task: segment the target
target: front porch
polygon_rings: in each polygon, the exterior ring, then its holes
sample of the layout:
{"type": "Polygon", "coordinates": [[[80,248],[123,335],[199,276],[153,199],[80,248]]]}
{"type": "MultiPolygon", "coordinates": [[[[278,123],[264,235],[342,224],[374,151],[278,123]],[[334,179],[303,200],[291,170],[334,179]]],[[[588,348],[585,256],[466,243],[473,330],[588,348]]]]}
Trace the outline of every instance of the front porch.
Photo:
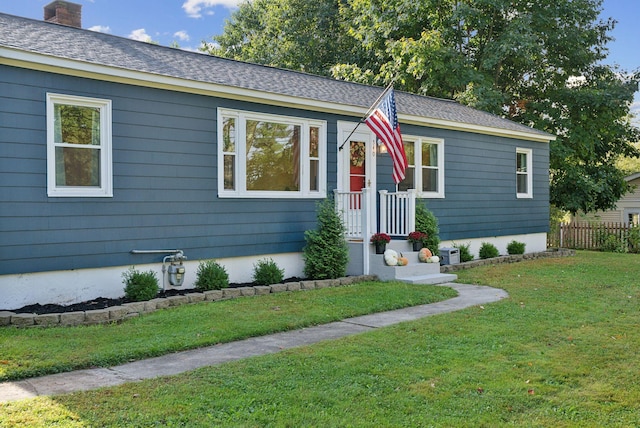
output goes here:
{"type": "Polygon", "coordinates": [[[411,245],[406,239],[408,234],[415,230],[416,192],[412,189],[405,192],[389,192],[383,189],[376,194],[371,188],[364,188],[359,192],[347,192],[333,191],[337,211],[341,215],[345,229],[345,235],[349,250],[349,262],[346,275],[376,274],[381,280],[397,280],[410,283],[435,284],[454,281],[458,276],[451,274],[440,274],[440,264],[418,262],[418,252],[412,251],[411,245]],[[383,256],[376,254],[374,247],[369,241],[373,233],[385,233],[393,237],[387,248],[401,253],[409,259],[408,266],[389,266],[385,264],[383,256]]]}

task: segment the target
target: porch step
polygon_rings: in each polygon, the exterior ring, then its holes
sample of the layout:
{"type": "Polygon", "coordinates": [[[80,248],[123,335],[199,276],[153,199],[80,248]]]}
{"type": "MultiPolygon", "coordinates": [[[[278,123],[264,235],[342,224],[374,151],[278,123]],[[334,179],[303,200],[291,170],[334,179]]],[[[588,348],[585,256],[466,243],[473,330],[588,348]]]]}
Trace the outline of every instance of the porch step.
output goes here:
{"type": "Polygon", "coordinates": [[[455,281],[457,279],[457,275],[453,274],[430,274],[426,275],[413,276],[404,278],[396,278],[396,280],[412,284],[439,284],[451,282],[455,281]]]}
{"type": "Polygon", "coordinates": [[[452,274],[444,274],[440,273],[440,265],[436,263],[421,263],[418,259],[418,252],[408,251],[402,251],[402,254],[409,260],[409,264],[405,266],[386,266],[383,255],[370,254],[370,273],[376,275],[382,280],[386,281],[391,280],[395,280],[415,284],[438,284],[455,281],[458,275],[452,274]]]}

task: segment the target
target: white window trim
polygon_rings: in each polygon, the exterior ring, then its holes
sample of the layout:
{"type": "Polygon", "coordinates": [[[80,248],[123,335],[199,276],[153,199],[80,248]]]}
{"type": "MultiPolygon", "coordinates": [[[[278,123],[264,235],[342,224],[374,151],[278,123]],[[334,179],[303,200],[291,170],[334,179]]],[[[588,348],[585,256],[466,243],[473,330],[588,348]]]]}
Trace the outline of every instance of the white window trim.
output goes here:
{"type": "Polygon", "coordinates": [[[326,198],[326,183],[327,171],[326,144],[327,126],[326,121],[308,119],[286,116],[260,113],[238,110],[219,108],[217,120],[218,146],[217,152],[218,158],[218,198],[303,198],[307,199],[326,198]],[[246,147],[245,124],[247,120],[269,121],[300,126],[301,130],[301,140],[300,191],[246,191],[246,147]],[[236,119],[236,135],[234,167],[236,181],[234,190],[224,189],[223,118],[232,118],[236,119]],[[318,190],[310,191],[310,171],[309,130],[312,126],[319,128],[319,139],[318,156],[319,160],[318,175],[318,190]]]}
{"type": "Polygon", "coordinates": [[[533,149],[516,148],[516,155],[521,153],[526,154],[527,158],[527,173],[526,171],[527,179],[527,192],[522,193],[518,192],[517,183],[518,175],[523,173],[517,172],[517,158],[516,161],[516,197],[520,199],[533,198],[533,167],[532,169],[533,149]]]}
{"type": "Polygon", "coordinates": [[[444,139],[425,137],[403,135],[403,141],[414,143],[415,147],[414,182],[418,198],[445,198],[445,188],[444,149],[444,139]],[[422,144],[434,144],[437,146],[438,166],[438,190],[434,192],[430,192],[420,191],[423,187],[422,182],[422,171],[419,171],[416,165],[422,165],[422,152],[421,148],[422,144]]]}
{"type": "Polygon", "coordinates": [[[47,146],[47,189],[49,197],[113,197],[112,159],[112,104],[111,100],[75,96],[51,93],[47,93],[46,100],[47,146]],[[101,153],[100,164],[100,187],[78,186],[56,186],[56,172],[54,130],[54,104],[67,104],[76,106],[96,108],[100,109],[100,127],[101,131],[100,140],[100,149],[101,153]]]}

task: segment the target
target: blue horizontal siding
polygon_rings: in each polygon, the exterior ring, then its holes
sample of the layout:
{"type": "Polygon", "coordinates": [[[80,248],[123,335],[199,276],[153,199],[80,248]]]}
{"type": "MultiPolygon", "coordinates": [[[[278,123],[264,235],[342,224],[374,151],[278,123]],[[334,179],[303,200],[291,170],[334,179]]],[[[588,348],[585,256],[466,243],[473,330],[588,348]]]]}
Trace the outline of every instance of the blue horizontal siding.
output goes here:
{"type": "MultiPolygon", "coordinates": [[[[56,75],[0,66],[0,110],[9,120],[0,124],[0,259],[0,274],[4,274],[138,264],[159,261],[162,255],[131,255],[130,250],[181,248],[191,260],[302,251],[305,231],[316,227],[316,200],[282,199],[218,199],[217,194],[217,107],[225,107],[320,119],[325,119],[324,115],[198,96],[56,75]],[[47,92],[112,99],[113,167],[114,196],[110,198],[48,198],[46,186],[46,124],[45,109],[47,92]]],[[[335,152],[329,155],[330,187],[335,187],[335,152]]]]}
{"type": "MultiPolygon", "coordinates": [[[[164,255],[131,255],[130,250],[181,248],[191,260],[302,251],[305,231],[316,227],[316,200],[217,198],[217,109],[221,107],[326,120],[328,144],[327,163],[328,189],[335,188],[337,173],[337,121],[354,119],[324,114],[111,83],[0,66],[0,194],[0,274],[140,264],[161,261],[164,255]],[[113,174],[114,194],[113,198],[48,198],[46,186],[46,132],[45,99],[47,92],[111,99],[113,108],[113,174]]],[[[403,126],[404,133],[445,139],[445,199],[426,199],[427,206],[438,217],[442,239],[455,239],[546,231],[548,224],[548,145],[455,131],[403,126]],[[515,147],[533,148],[534,152],[534,199],[517,200],[515,196],[515,147]]],[[[378,160],[378,187],[392,189],[390,156],[380,156],[378,160]]]]}
{"type": "Polygon", "coordinates": [[[455,131],[421,128],[413,126],[403,126],[402,131],[407,134],[444,139],[445,147],[445,199],[430,198],[422,200],[438,219],[441,240],[467,239],[509,235],[547,232],[549,224],[549,176],[548,172],[549,144],[455,131]],[[518,199],[516,195],[515,158],[516,148],[528,148],[533,150],[533,199],[518,199]]]}

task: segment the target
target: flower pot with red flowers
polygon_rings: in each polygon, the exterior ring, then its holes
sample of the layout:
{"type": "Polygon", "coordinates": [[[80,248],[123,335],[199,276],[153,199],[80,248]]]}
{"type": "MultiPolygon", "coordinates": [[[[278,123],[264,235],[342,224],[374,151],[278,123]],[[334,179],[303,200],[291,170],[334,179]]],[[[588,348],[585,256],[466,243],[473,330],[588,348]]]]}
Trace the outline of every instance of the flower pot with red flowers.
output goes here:
{"type": "Polygon", "coordinates": [[[413,251],[419,251],[422,249],[426,242],[428,236],[426,233],[418,231],[414,231],[410,233],[409,234],[407,240],[412,243],[413,247],[413,251]]]}
{"type": "Polygon", "coordinates": [[[371,236],[370,242],[375,245],[376,250],[376,254],[383,254],[386,248],[386,244],[388,244],[391,239],[389,235],[384,233],[377,233],[371,236]]]}

